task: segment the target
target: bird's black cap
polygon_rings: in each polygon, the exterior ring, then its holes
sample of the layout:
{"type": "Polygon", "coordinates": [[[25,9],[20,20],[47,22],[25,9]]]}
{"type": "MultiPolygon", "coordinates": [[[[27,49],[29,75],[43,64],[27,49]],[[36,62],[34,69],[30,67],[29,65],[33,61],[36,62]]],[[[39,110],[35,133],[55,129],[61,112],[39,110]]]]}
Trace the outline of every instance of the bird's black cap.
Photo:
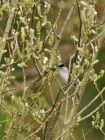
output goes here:
{"type": "Polygon", "coordinates": [[[61,64],[57,67],[64,67],[66,65],[63,64],[61,64]]]}

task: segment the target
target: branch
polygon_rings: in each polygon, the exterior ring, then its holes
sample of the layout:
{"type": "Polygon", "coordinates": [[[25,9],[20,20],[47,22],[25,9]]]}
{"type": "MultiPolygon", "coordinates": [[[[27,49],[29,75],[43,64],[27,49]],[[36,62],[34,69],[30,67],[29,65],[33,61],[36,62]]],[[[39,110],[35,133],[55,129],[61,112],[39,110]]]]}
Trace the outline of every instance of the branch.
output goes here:
{"type": "Polygon", "coordinates": [[[55,42],[55,46],[53,47],[57,48],[59,44],[61,39],[62,39],[64,30],[65,30],[66,26],[72,15],[75,5],[76,2],[75,1],[72,5],[71,9],[70,9],[68,14],[63,25],[61,30],[58,36],[61,38],[59,39],[55,42]]]}
{"type": "Polygon", "coordinates": [[[87,115],[78,120],[77,122],[79,122],[79,123],[84,120],[88,118],[94,114],[96,112],[105,104],[105,99],[100,105],[87,115]]]}
{"type": "Polygon", "coordinates": [[[2,49],[0,57],[0,61],[1,61],[3,53],[4,50],[6,45],[6,41],[8,37],[10,30],[13,20],[17,6],[18,2],[18,0],[13,0],[12,2],[13,8],[12,6],[11,11],[9,15],[9,16],[5,30],[4,29],[3,40],[2,49]]]}
{"type": "Polygon", "coordinates": [[[104,91],[105,91],[105,86],[100,92],[94,99],[89,102],[89,104],[84,107],[77,115],[78,117],[80,115],[88,108],[98,99],[98,96],[99,98],[104,91]]]}

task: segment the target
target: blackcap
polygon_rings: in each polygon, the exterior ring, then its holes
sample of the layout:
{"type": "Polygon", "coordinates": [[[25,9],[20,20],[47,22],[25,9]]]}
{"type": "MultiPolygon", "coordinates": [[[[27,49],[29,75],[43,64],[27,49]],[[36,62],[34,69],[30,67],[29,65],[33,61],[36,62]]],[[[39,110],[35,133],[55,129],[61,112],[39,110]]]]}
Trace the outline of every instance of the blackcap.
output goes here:
{"type": "Polygon", "coordinates": [[[69,77],[69,71],[67,67],[65,66],[63,65],[65,64],[60,64],[62,65],[59,65],[57,69],[58,69],[58,72],[61,79],[64,84],[67,84],[69,77]]]}

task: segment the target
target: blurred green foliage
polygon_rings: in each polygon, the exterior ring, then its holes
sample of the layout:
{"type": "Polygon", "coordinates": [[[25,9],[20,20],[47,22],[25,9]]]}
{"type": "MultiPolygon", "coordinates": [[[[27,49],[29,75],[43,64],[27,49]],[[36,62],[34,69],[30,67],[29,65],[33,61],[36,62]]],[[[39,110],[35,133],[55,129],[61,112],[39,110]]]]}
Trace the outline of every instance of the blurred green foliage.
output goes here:
{"type": "MultiPolygon", "coordinates": [[[[58,77],[57,79],[57,74],[56,70],[58,65],[60,65],[63,61],[68,65],[69,60],[69,56],[66,56],[66,45],[69,49],[69,54],[71,57],[75,50],[78,50],[80,57],[86,59],[83,65],[78,64],[79,63],[73,65],[73,71],[71,77],[73,81],[78,73],[79,68],[83,72],[79,77],[81,81],[77,82],[76,91],[80,85],[89,64],[91,62],[93,70],[90,73],[89,78],[90,78],[83,95],[81,103],[78,110],[79,111],[89,103],[93,98],[97,96],[98,92],[96,86],[101,91],[105,85],[105,76],[101,70],[105,70],[105,56],[104,37],[105,33],[101,38],[99,44],[96,42],[92,44],[94,46],[99,49],[97,58],[92,62],[91,61],[92,55],[91,45],[84,49],[77,46],[88,43],[96,35],[98,31],[101,32],[105,27],[104,23],[105,13],[104,7],[105,3],[103,0],[96,0],[82,1],[81,11],[84,12],[83,9],[87,8],[87,12],[82,14],[87,15],[89,14],[93,16],[86,17],[81,20],[84,20],[84,26],[82,32],[82,38],[79,45],[80,27],[80,20],[78,12],[78,7],[76,7],[71,18],[68,21],[63,33],[61,38],[59,35],[63,27],[64,23],[67,20],[66,17],[72,5],[73,0],[61,0],[57,1],[53,0],[46,1],[40,0],[33,1],[29,0],[18,1],[12,0],[13,1],[8,0],[0,1],[0,60],[1,58],[0,67],[0,104],[1,108],[0,113],[0,139],[7,140],[17,139],[24,140],[28,139],[43,140],[44,131],[50,140],[49,132],[52,136],[54,135],[53,139],[63,133],[66,128],[63,123],[62,119],[64,116],[66,103],[64,102],[61,112],[60,120],[57,118],[61,105],[59,105],[60,99],[58,101],[58,105],[57,107],[53,105],[56,98],[56,90],[59,91],[58,84],[63,93],[62,84],[58,77]],[[93,28],[94,24],[92,23],[94,14],[90,14],[92,9],[95,13],[95,8],[98,14],[97,23],[98,27],[93,28]],[[46,124],[51,121],[51,125],[45,132],[46,124]],[[59,125],[60,123],[60,128],[54,127],[57,120],[59,125]],[[57,110],[53,113],[49,113],[51,109],[57,110]],[[85,2],[88,3],[86,8],[85,6],[85,2]],[[88,4],[93,5],[88,8],[88,4]],[[62,56],[65,56],[65,61],[64,61],[62,56]],[[45,88],[48,83],[49,87],[45,88]],[[85,19],[89,19],[85,23],[85,19]],[[55,85],[51,85],[53,81],[55,85]],[[55,45],[58,43],[58,46],[55,45]]],[[[99,109],[100,115],[97,122],[97,112],[93,115],[94,117],[89,118],[83,121],[79,124],[74,124],[74,128],[70,129],[66,136],[65,135],[64,140],[68,140],[72,139],[72,130],[77,140],[77,138],[83,139],[83,135],[86,134],[86,140],[96,139],[94,140],[104,139],[103,133],[104,129],[104,125],[102,126],[102,130],[100,130],[102,122],[105,116],[104,109],[99,109]],[[92,120],[94,125],[92,126],[92,120]],[[98,124],[98,127],[95,125],[98,124]]],[[[83,116],[95,109],[105,98],[103,93],[102,97],[101,97],[89,108],[82,114],[83,116]]],[[[64,94],[64,98],[62,98],[61,103],[66,98],[64,94]]],[[[71,107],[72,101],[67,105],[71,107]]],[[[93,54],[94,55],[97,53],[94,49],[93,54]]]]}

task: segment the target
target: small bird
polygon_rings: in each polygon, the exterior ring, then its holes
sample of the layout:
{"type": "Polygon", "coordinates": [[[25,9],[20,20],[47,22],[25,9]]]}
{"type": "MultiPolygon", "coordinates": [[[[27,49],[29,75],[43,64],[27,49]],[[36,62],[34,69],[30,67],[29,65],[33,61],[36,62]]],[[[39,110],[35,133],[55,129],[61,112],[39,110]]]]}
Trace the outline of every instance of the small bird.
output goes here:
{"type": "Polygon", "coordinates": [[[64,84],[67,84],[69,77],[69,71],[67,67],[63,64],[62,64],[58,66],[58,72],[60,77],[64,84]]]}

